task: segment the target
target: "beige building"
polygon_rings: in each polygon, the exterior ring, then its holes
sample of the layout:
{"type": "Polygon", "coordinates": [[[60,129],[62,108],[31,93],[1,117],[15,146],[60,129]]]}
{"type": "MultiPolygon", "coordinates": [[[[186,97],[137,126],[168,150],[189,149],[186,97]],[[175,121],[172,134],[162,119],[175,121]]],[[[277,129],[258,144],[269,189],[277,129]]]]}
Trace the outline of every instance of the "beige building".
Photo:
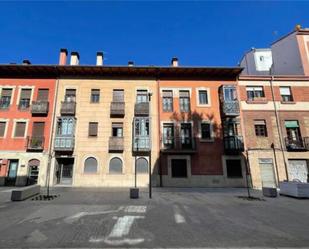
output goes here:
{"type": "MultiPolygon", "coordinates": [[[[151,174],[155,174],[158,155],[158,124],[156,80],[152,79],[135,78],[125,75],[130,68],[124,67],[124,75],[114,76],[109,75],[114,68],[93,66],[93,70],[99,70],[94,74],[98,75],[103,69],[106,76],[102,76],[92,79],[92,72],[83,72],[90,67],[70,66],[69,70],[74,71],[75,76],[59,79],[56,109],[56,118],[54,139],[53,143],[54,153],[51,171],[51,180],[52,184],[79,186],[106,186],[127,187],[134,186],[135,180],[135,169],[136,167],[137,186],[148,186],[149,180],[148,164],[151,164],[151,174]]],[[[156,179],[153,175],[152,185],[156,185],[156,179]]],[[[117,69],[117,73],[121,73],[121,69],[117,69]]]]}

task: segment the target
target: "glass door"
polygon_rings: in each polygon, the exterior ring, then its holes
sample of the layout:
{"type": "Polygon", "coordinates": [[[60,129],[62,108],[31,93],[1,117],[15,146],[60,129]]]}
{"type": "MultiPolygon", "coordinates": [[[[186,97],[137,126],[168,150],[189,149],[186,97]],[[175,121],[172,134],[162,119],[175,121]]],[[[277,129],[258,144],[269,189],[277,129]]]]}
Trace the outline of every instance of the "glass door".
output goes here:
{"type": "Polygon", "coordinates": [[[191,123],[187,123],[185,124],[181,124],[181,130],[180,135],[181,133],[181,148],[186,149],[192,149],[192,130],[191,123]]]}
{"type": "Polygon", "coordinates": [[[7,178],[6,185],[10,185],[11,186],[15,185],[16,180],[17,176],[18,166],[18,160],[10,160],[9,165],[8,177],[7,178]]]}

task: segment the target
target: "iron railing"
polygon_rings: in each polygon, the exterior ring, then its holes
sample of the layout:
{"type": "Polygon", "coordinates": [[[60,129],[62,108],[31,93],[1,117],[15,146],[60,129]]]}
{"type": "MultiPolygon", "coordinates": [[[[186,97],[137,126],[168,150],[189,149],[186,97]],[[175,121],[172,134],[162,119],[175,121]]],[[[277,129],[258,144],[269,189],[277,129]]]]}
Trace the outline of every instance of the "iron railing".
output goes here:
{"type": "Polygon", "coordinates": [[[120,116],[124,116],[125,114],[125,103],[123,102],[113,102],[115,101],[111,102],[110,111],[110,115],[120,116]]]}
{"type": "Polygon", "coordinates": [[[71,102],[66,101],[62,101],[61,104],[61,111],[60,109],[61,115],[75,115],[76,109],[76,102],[70,101],[71,102]]]}
{"type": "Polygon", "coordinates": [[[45,138],[42,136],[28,136],[27,139],[27,150],[36,151],[42,151],[44,148],[44,144],[45,138]]]}
{"type": "Polygon", "coordinates": [[[73,151],[75,142],[75,140],[74,136],[66,135],[56,135],[55,137],[54,146],[54,150],[57,151],[73,151]]]}
{"type": "Polygon", "coordinates": [[[196,151],[196,139],[195,137],[171,136],[163,136],[161,140],[161,151],[180,151],[178,152],[184,151],[182,152],[189,151],[196,151]]]}
{"type": "Polygon", "coordinates": [[[309,150],[309,137],[305,137],[303,138],[301,137],[296,139],[294,138],[289,137],[285,137],[285,141],[286,149],[290,151],[294,151],[309,150]]]}
{"type": "Polygon", "coordinates": [[[236,136],[227,136],[223,138],[224,143],[224,147],[225,153],[230,154],[232,154],[242,152],[244,151],[244,147],[243,138],[242,136],[238,136],[234,135],[236,136]]]}
{"type": "Polygon", "coordinates": [[[124,149],[124,138],[122,137],[110,137],[109,140],[109,151],[123,151],[124,149]]]}
{"type": "Polygon", "coordinates": [[[140,103],[136,103],[134,108],[134,112],[135,116],[149,116],[149,102],[142,102],[140,103]]]}
{"type": "Polygon", "coordinates": [[[47,114],[49,109],[49,102],[47,101],[32,101],[31,110],[32,114],[47,114]]]}

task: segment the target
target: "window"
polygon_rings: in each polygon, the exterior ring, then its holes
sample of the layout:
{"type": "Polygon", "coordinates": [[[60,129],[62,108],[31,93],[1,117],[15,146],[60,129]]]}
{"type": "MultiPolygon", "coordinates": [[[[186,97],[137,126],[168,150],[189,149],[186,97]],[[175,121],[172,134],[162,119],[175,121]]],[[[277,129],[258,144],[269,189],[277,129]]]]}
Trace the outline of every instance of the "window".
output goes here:
{"type": "Polygon", "coordinates": [[[110,174],[122,174],[122,160],[120,158],[116,157],[110,160],[109,171],[110,174]]]}
{"type": "Polygon", "coordinates": [[[61,117],[63,118],[59,118],[57,124],[57,135],[72,135],[74,134],[74,130],[75,120],[74,118],[67,118],[61,117]]]}
{"type": "Polygon", "coordinates": [[[230,159],[226,160],[227,177],[230,178],[242,178],[242,171],[241,160],[237,159],[230,159]]]}
{"type": "Polygon", "coordinates": [[[8,109],[10,105],[11,101],[12,93],[12,89],[3,88],[1,94],[0,105],[0,109],[8,109]]]}
{"type": "Polygon", "coordinates": [[[21,89],[21,93],[20,97],[19,106],[18,106],[20,110],[27,110],[30,106],[31,91],[33,90],[30,89],[21,89]]]}
{"type": "Polygon", "coordinates": [[[66,89],[65,94],[65,102],[75,102],[76,100],[76,89],[66,89]]]}
{"type": "Polygon", "coordinates": [[[149,121],[150,121],[148,117],[137,117],[135,118],[134,119],[134,148],[138,150],[141,149],[148,149],[150,145],[149,130],[149,121]]]}
{"type": "Polygon", "coordinates": [[[234,86],[224,86],[224,101],[233,101],[237,100],[237,96],[236,89],[234,86]]]}
{"type": "Polygon", "coordinates": [[[280,94],[283,102],[289,102],[293,101],[293,98],[291,92],[291,88],[289,87],[280,87],[280,94]]]}
{"type": "Polygon", "coordinates": [[[187,160],[185,159],[171,159],[171,169],[172,177],[175,178],[186,178],[187,176],[187,160]]]}
{"type": "Polygon", "coordinates": [[[123,123],[112,123],[112,136],[115,137],[123,137],[123,123]]]}
{"type": "Polygon", "coordinates": [[[4,137],[5,136],[6,122],[2,122],[1,120],[0,125],[0,137],[4,137]]]}
{"type": "Polygon", "coordinates": [[[200,90],[198,91],[199,99],[199,104],[202,105],[207,105],[208,103],[208,97],[207,90],[200,90]]]}
{"type": "Polygon", "coordinates": [[[179,94],[180,110],[182,112],[189,112],[190,110],[190,92],[188,91],[180,91],[179,94]]]}
{"type": "Polygon", "coordinates": [[[254,120],[255,132],[256,136],[263,137],[267,137],[267,129],[265,120],[254,120]]]}
{"type": "Polygon", "coordinates": [[[210,140],[212,139],[211,132],[211,124],[209,123],[202,122],[201,125],[201,139],[206,140],[210,140]]]}
{"type": "Polygon", "coordinates": [[[164,113],[165,112],[173,112],[173,91],[171,90],[167,90],[162,92],[163,97],[162,99],[163,103],[162,104],[164,113]]]}
{"type": "Polygon", "coordinates": [[[84,173],[95,173],[97,172],[97,168],[98,164],[96,159],[93,157],[89,157],[85,160],[84,167],[84,173]]]}
{"type": "Polygon", "coordinates": [[[38,89],[38,92],[37,101],[46,101],[46,102],[48,101],[49,93],[49,89],[38,89]]]}
{"type": "Polygon", "coordinates": [[[301,135],[298,121],[296,120],[287,120],[286,122],[285,120],[285,125],[286,129],[287,137],[289,143],[300,142],[301,140],[301,135]]]}
{"type": "Polygon", "coordinates": [[[113,102],[124,102],[124,90],[120,89],[114,89],[113,92],[113,102]]]}
{"type": "Polygon", "coordinates": [[[252,101],[253,100],[257,98],[261,98],[265,97],[264,91],[262,86],[255,86],[253,87],[246,87],[247,95],[247,99],[252,101]]]}
{"type": "Polygon", "coordinates": [[[139,103],[143,103],[148,102],[149,98],[148,100],[148,91],[146,90],[137,90],[137,97],[136,102],[139,103]]]}
{"type": "Polygon", "coordinates": [[[45,124],[45,122],[35,122],[33,123],[32,132],[32,137],[37,138],[43,138],[44,134],[45,124]]]}
{"type": "Polygon", "coordinates": [[[24,137],[25,135],[26,122],[16,122],[15,131],[14,137],[24,137]]]}
{"type": "Polygon", "coordinates": [[[89,131],[88,135],[91,136],[97,136],[98,130],[98,122],[89,122],[89,131]]]}
{"type": "Polygon", "coordinates": [[[144,158],[138,158],[136,162],[136,172],[139,173],[144,174],[148,173],[148,161],[144,158]]]}
{"type": "Polygon", "coordinates": [[[163,144],[165,148],[173,148],[174,144],[174,124],[163,124],[163,144]]]}
{"type": "Polygon", "coordinates": [[[91,89],[91,97],[90,102],[93,103],[99,103],[100,99],[100,89],[91,89]]]}

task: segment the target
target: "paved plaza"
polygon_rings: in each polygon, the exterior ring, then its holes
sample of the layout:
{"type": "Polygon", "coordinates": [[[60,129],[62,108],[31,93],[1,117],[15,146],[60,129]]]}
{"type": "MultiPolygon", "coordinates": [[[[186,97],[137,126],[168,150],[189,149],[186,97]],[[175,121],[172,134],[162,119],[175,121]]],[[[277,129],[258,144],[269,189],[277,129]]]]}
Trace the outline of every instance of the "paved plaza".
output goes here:
{"type": "MultiPolygon", "coordinates": [[[[35,201],[30,199],[22,202],[10,202],[10,194],[11,188],[0,188],[0,248],[96,248],[119,247],[150,248],[169,247],[173,248],[186,247],[309,247],[309,200],[304,199],[300,200],[281,196],[277,198],[265,198],[261,200],[249,201],[238,197],[246,195],[246,189],[202,189],[154,188],[153,193],[153,198],[149,200],[147,189],[142,189],[140,199],[134,200],[129,199],[129,189],[77,188],[53,188],[51,193],[57,196],[54,200],[47,201],[35,201]]],[[[254,191],[253,196],[261,197],[260,191],[254,191]]]]}

